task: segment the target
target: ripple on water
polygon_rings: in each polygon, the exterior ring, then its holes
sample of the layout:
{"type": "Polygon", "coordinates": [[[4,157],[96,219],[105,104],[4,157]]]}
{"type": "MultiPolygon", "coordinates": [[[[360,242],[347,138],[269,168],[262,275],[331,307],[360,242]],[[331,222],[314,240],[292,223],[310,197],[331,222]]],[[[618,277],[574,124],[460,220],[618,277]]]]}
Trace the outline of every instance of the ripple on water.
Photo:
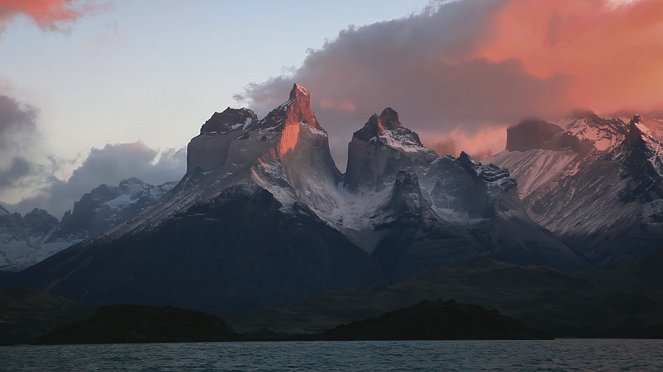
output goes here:
{"type": "Polygon", "coordinates": [[[0,370],[44,371],[49,370],[72,371],[80,370],[193,371],[219,370],[224,371],[282,371],[336,370],[353,371],[400,370],[427,371],[432,370],[573,370],[663,370],[663,340],[611,340],[597,339],[589,340],[569,339],[537,341],[405,341],[349,342],[262,342],[96,345],[32,346],[0,347],[0,370]]]}

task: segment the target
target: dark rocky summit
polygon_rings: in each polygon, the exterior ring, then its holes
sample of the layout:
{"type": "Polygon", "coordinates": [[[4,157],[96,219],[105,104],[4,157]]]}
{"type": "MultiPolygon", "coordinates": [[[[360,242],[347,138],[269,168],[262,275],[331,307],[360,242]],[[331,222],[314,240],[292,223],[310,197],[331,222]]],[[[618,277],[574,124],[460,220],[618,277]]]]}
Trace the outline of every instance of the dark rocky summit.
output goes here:
{"type": "Polygon", "coordinates": [[[244,108],[234,109],[229,107],[221,113],[215,112],[212,117],[205,122],[201,128],[201,134],[209,134],[224,133],[232,130],[236,130],[242,128],[249,128],[257,123],[258,119],[256,114],[249,109],[244,108]]]}
{"type": "Polygon", "coordinates": [[[506,147],[507,151],[526,151],[535,148],[540,148],[545,147],[547,142],[551,140],[557,134],[564,131],[560,126],[537,119],[527,119],[514,126],[507,128],[507,142],[506,147]]]}

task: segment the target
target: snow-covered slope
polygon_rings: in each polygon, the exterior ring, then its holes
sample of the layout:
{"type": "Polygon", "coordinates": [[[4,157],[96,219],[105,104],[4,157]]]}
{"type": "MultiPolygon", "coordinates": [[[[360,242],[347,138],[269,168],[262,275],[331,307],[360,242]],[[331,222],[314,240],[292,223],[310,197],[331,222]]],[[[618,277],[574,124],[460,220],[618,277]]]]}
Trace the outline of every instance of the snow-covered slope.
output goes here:
{"type": "Polygon", "coordinates": [[[584,148],[533,149],[526,151],[505,151],[493,157],[491,161],[510,170],[518,182],[518,190],[524,206],[531,217],[575,247],[576,251],[599,265],[606,265],[649,255],[658,249],[663,237],[662,163],[663,147],[636,115],[627,123],[620,119],[604,119],[592,113],[572,119],[564,133],[576,137],[583,143],[591,145],[588,151],[584,148]]]}

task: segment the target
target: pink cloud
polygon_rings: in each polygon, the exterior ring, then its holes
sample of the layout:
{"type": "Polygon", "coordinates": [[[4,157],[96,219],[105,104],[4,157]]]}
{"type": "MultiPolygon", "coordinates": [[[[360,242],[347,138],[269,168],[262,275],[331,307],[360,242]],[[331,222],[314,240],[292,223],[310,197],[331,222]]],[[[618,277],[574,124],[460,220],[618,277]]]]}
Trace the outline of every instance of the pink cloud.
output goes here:
{"type": "Polygon", "coordinates": [[[74,0],[0,0],[0,31],[2,31],[13,18],[20,15],[26,16],[33,20],[36,24],[45,29],[58,29],[61,24],[73,22],[83,15],[83,9],[74,5],[74,0]]]}

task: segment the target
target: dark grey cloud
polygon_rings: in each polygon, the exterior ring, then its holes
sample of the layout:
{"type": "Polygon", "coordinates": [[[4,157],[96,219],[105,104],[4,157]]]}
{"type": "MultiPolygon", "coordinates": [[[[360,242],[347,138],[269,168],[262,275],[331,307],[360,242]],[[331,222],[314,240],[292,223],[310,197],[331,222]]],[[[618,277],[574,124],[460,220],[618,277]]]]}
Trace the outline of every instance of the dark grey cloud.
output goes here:
{"type": "Polygon", "coordinates": [[[34,107],[20,103],[11,97],[0,94],[0,192],[8,188],[14,187],[22,182],[24,178],[30,176],[37,167],[24,155],[27,151],[34,143],[36,137],[38,137],[37,131],[36,120],[38,112],[34,107]]]}
{"type": "Polygon", "coordinates": [[[36,129],[36,123],[37,111],[34,107],[20,103],[11,97],[0,94],[0,152],[5,151],[14,150],[22,145],[20,141],[35,133],[36,129]]]}
{"type": "Polygon", "coordinates": [[[0,189],[8,187],[16,187],[23,178],[31,173],[33,166],[31,162],[24,158],[19,156],[14,156],[6,168],[0,169],[0,189]]]}
{"type": "Polygon", "coordinates": [[[316,113],[321,123],[329,131],[332,150],[342,169],[345,165],[346,149],[352,133],[366,121],[370,114],[389,106],[399,111],[402,122],[422,135],[458,132],[470,137],[488,127],[508,124],[530,115],[547,115],[565,105],[565,80],[561,77],[542,79],[529,75],[519,62],[512,60],[495,63],[475,57],[477,48],[490,38],[495,13],[504,3],[498,0],[437,2],[421,13],[404,18],[341,31],[336,39],[327,43],[319,50],[311,51],[301,67],[291,75],[277,77],[266,82],[250,84],[244,93],[235,97],[262,113],[279,104],[286,96],[293,81],[299,81],[311,89],[316,113]]]}
{"type": "Polygon", "coordinates": [[[117,185],[121,180],[132,177],[136,177],[152,184],[161,184],[166,182],[179,180],[186,171],[186,148],[171,149],[160,152],[150,148],[141,142],[110,144],[100,149],[93,148],[84,162],[74,171],[69,179],[64,181],[52,176],[48,177],[45,186],[41,187],[36,196],[29,197],[14,205],[9,208],[21,212],[25,212],[37,207],[45,209],[56,216],[60,216],[67,210],[72,208],[75,201],[79,200],[83,194],[102,184],[117,185]]]}

